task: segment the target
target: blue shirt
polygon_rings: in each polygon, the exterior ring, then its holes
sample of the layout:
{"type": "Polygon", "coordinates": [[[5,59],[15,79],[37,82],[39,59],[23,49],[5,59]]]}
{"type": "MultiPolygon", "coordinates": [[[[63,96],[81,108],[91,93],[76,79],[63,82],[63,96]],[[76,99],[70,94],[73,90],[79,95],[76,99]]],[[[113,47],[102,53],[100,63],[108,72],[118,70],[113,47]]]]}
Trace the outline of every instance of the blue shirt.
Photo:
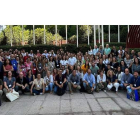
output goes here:
{"type": "Polygon", "coordinates": [[[97,55],[95,54],[97,53],[99,49],[97,48],[98,49],[93,49],[93,55],[97,55]]]}
{"type": "Polygon", "coordinates": [[[87,73],[86,73],[83,78],[83,81],[87,81],[89,83],[95,84],[95,78],[93,74],[90,74],[90,75],[87,73]]]}
{"type": "Polygon", "coordinates": [[[130,79],[130,84],[131,84],[135,87],[139,87],[140,85],[140,79],[139,75],[136,79],[134,76],[130,79]]]}
{"type": "Polygon", "coordinates": [[[18,64],[16,60],[17,59],[13,59],[12,58],[11,63],[13,67],[14,71],[17,71],[17,68],[18,64]]]}

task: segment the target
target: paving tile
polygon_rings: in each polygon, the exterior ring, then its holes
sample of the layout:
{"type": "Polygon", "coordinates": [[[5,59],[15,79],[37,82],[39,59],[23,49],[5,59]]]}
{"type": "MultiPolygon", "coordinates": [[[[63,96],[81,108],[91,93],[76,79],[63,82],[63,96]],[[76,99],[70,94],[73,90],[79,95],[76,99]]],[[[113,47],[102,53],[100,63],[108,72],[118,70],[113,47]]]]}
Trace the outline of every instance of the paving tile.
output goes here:
{"type": "Polygon", "coordinates": [[[108,95],[102,91],[98,92],[100,93],[95,92],[94,95],[95,98],[101,98],[108,97],[108,95]]]}
{"type": "Polygon", "coordinates": [[[60,100],[54,100],[50,99],[52,100],[45,100],[39,113],[39,114],[50,115],[55,115],[59,114],[60,106],[60,100]]]}
{"type": "Polygon", "coordinates": [[[92,95],[94,94],[90,94],[84,93],[85,97],[88,99],[96,98],[92,95]]]}
{"type": "Polygon", "coordinates": [[[70,102],[70,100],[61,100],[60,113],[63,114],[68,113],[68,114],[72,112],[70,102]]]}
{"type": "Polygon", "coordinates": [[[116,111],[114,110],[120,111],[121,109],[112,99],[108,98],[99,98],[101,99],[97,99],[99,103],[102,107],[104,111],[108,111],[112,110],[116,111]]]}
{"type": "Polygon", "coordinates": [[[95,111],[91,113],[94,115],[106,115],[105,112],[99,111],[95,111]]]}
{"type": "Polygon", "coordinates": [[[87,112],[91,112],[91,111],[87,103],[87,100],[83,99],[72,99],[71,102],[72,111],[73,113],[78,112],[76,113],[81,112],[79,113],[87,112]]]}
{"type": "Polygon", "coordinates": [[[62,96],[61,97],[62,100],[69,100],[70,99],[70,95],[71,94],[67,93],[62,96]]]}
{"type": "Polygon", "coordinates": [[[115,98],[120,97],[118,95],[119,93],[112,92],[108,91],[107,94],[110,98],[111,97],[115,98]]]}
{"type": "Polygon", "coordinates": [[[70,98],[73,99],[85,99],[85,98],[84,94],[78,93],[74,93],[71,95],[70,93],[70,98]]]}
{"type": "Polygon", "coordinates": [[[38,100],[36,101],[32,104],[30,109],[28,110],[27,114],[30,115],[35,115],[39,114],[40,109],[41,111],[42,106],[41,106],[43,102],[42,100],[38,100]]]}
{"type": "Polygon", "coordinates": [[[124,109],[132,109],[132,107],[123,100],[120,98],[114,98],[115,102],[121,107],[124,109]]]}
{"type": "Polygon", "coordinates": [[[90,106],[92,111],[102,111],[102,109],[98,102],[97,103],[96,99],[87,99],[88,102],[90,106]]]}
{"type": "Polygon", "coordinates": [[[27,112],[30,108],[32,104],[32,102],[28,101],[24,102],[18,102],[5,114],[10,115],[23,115],[27,113],[27,112]]]}

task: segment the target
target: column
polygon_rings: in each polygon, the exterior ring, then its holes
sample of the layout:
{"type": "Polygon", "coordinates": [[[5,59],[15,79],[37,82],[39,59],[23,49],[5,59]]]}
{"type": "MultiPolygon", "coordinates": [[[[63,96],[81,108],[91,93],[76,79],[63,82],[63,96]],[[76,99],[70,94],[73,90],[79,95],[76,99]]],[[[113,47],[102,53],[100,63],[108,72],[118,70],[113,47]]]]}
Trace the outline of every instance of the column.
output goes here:
{"type": "Polygon", "coordinates": [[[110,42],[110,24],[109,26],[109,44],[110,42]]]}
{"type": "Polygon", "coordinates": [[[87,29],[88,37],[88,46],[89,44],[89,25],[87,25],[87,29]]]}
{"type": "Polygon", "coordinates": [[[57,25],[55,25],[55,29],[56,41],[56,47],[57,45],[57,25]]]}
{"type": "Polygon", "coordinates": [[[120,41],[120,28],[118,24],[118,44],[120,41]]]}
{"type": "Polygon", "coordinates": [[[103,25],[101,25],[102,27],[102,46],[104,50],[104,32],[103,25]]]}
{"type": "Polygon", "coordinates": [[[96,44],[96,28],[94,24],[94,47],[96,44]]]}
{"type": "Polygon", "coordinates": [[[78,46],[78,25],[76,25],[77,27],[77,48],[78,46]]]}
{"type": "Polygon", "coordinates": [[[46,44],[46,38],[45,40],[46,36],[46,34],[45,30],[46,32],[45,28],[45,24],[44,27],[44,44],[46,44]]]}
{"type": "Polygon", "coordinates": [[[24,47],[24,29],[22,24],[22,44],[24,47]]]}
{"type": "Polygon", "coordinates": [[[13,46],[12,43],[12,25],[10,25],[10,29],[11,41],[11,48],[13,46]]]}
{"type": "Polygon", "coordinates": [[[66,26],[66,45],[67,43],[67,24],[66,26]]]}
{"type": "Polygon", "coordinates": [[[129,24],[128,26],[128,34],[129,32],[129,24]]]}
{"type": "Polygon", "coordinates": [[[35,46],[35,33],[34,26],[36,25],[33,25],[33,43],[35,46]]]}
{"type": "Polygon", "coordinates": [[[100,44],[100,25],[98,25],[98,38],[100,44]]]}

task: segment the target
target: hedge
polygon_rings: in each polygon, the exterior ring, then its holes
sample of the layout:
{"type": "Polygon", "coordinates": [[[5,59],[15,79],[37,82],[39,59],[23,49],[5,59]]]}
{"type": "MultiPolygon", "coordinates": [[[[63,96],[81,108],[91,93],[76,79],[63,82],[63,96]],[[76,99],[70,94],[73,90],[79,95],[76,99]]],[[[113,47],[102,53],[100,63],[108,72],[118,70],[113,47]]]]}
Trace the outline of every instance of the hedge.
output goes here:
{"type": "MultiPolygon", "coordinates": [[[[77,53],[78,51],[82,51],[80,52],[84,53],[88,51],[90,46],[92,46],[92,48],[94,48],[93,46],[95,46],[91,43],[90,45],[84,44],[79,44],[79,47],[78,47],[74,44],[69,44],[65,45],[67,44],[61,46],[60,48],[60,46],[50,45],[41,45],[43,44],[39,45],[40,44],[35,45],[19,46],[0,46],[0,49],[4,49],[2,50],[6,51],[10,49],[14,49],[12,50],[19,49],[17,50],[25,49],[26,52],[30,52],[30,50],[33,50],[33,52],[37,52],[35,51],[40,50],[41,54],[44,50],[47,50],[48,52],[53,49],[54,51],[55,52],[61,48],[66,52],[68,51],[69,52],[77,53]]],[[[110,43],[106,43],[104,44],[109,44],[110,48],[112,48],[112,46],[116,46],[117,49],[119,49],[119,46],[123,46],[121,47],[125,48],[126,44],[125,42],[118,43],[114,42],[114,43],[112,42],[110,43]]],[[[134,49],[137,51],[140,51],[140,49],[136,48],[138,49],[134,49]]],[[[97,45],[99,46],[100,44],[98,43],[97,45]]]]}

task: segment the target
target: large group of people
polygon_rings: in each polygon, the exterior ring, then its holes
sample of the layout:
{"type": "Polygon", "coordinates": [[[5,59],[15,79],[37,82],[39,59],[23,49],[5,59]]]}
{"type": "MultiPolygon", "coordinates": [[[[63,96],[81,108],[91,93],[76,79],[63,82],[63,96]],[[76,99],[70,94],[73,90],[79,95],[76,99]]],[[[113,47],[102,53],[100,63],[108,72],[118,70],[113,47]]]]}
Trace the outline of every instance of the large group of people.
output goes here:
{"type": "Polygon", "coordinates": [[[132,89],[132,91],[136,89],[140,92],[140,76],[139,78],[140,70],[140,52],[136,52],[133,50],[129,51],[121,46],[117,50],[115,46],[110,48],[107,43],[105,48],[95,45],[93,49],[91,46],[88,52],[83,53],[79,51],[77,54],[68,52],[65,52],[61,49],[56,52],[52,50],[48,53],[46,49],[42,54],[38,49],[36,53],[32,51],[26,53],[24,49],[20,50],[16,49],[15,50],[9,49],[8,51],[4,51],[0,48],[0,96],[4,95],[7,101],[6,94],[16,92],[20,94],[25,94],[26,92],[30,92],[32,96],[44,94],[48,92],[56,94],[62,96],[67,90],[71,95],[76,91],[81,91],[78,93],[86,92],[91,94],[97,92],[111,90],[117,93],[119,89],[120,90],[126,90],[128,87],[132,89]]]}

